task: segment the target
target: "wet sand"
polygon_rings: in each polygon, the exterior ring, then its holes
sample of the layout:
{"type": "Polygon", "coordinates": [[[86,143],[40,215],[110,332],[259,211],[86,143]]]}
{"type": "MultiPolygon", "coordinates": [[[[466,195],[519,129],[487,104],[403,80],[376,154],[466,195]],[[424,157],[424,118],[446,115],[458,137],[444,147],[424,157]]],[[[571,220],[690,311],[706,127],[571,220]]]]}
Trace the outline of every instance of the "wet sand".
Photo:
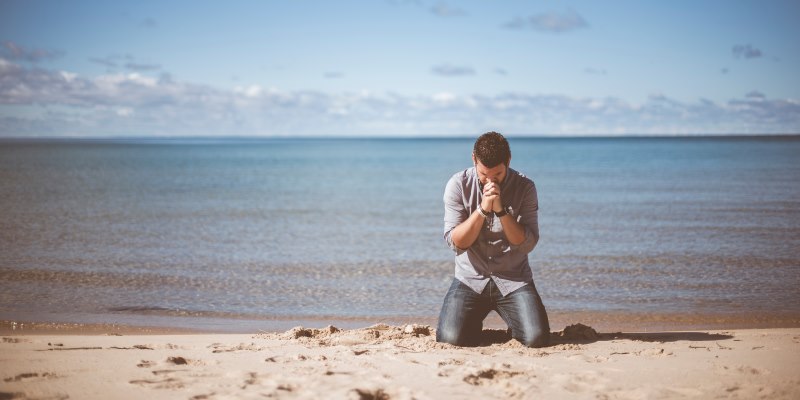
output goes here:
{"type": "Polygon", "coordinates": [[[800,328],[625,333],[598,333],[588,326],[575,324],[551,335],[552,346],[531,350],[510,339],[504,329],[484,329],[484,342],[480,347],[464,348],[434,342],[435,331],[427,325],[390,326],[381,324],[359,329],[339,329],[332,326],[317,329],[295,328],[284,332],[247,334],[149,334],[145,331],[97,330],[82,334],[14,333],[4,335],[0,348],[0,399],[64,398],[99,399],[103,398],[196,399],[239,398],[445,399],[476,398],[592,398],[627,399],[673,398],[800,398],[800,328]]]}

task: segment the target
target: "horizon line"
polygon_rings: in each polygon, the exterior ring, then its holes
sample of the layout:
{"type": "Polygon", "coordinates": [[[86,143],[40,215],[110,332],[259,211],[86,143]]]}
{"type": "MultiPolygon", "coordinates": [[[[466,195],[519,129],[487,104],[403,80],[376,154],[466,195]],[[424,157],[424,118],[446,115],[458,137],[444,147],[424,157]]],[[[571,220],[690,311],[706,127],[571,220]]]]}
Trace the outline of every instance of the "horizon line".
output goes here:
{"type": "MultiPolygon", "coordinates": [[[[295,136],[281,135],[163,135],[76,136],[0,136],[0,141],[29,141],[88,140],[108,141],[119,140],[326,140],[357,140],[361,139],[368,140],[419,140],[423,139],[440,140],[454,140],[473,139],[481,134],[469,135],[463,135],[299,135],[295,136]]],[[[766,133],[762,134],[744,133],[734,133],[658,134],[502,134],[508,139],[591,139],[662,138],[781,138],[800,137],[800,132],[793,133],[766,133]]]]}

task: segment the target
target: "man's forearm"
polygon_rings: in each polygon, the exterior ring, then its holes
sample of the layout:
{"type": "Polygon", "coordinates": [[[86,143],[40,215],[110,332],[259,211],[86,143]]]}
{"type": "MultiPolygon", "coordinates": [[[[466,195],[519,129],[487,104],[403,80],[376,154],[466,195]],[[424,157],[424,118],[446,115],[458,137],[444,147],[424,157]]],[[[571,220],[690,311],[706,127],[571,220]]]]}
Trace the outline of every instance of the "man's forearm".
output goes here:
{"type": "Polygon", "coordinates": [[[468,219],[464,221],[454,228],[451,233],[451,238],[454,245],[460,249],[467,249],[474,243],[478,236],[485,220],[485,218],[478,212],[473,212],[468,219]]]}
{"type": "Polygon", "coordinates": [[[525,239],[525,230],[524,226],[518,223],[510,213],[500,218],[503,228],[504,233],[509,243],[513,245],[518,245],[522,243],[525,239]]]}

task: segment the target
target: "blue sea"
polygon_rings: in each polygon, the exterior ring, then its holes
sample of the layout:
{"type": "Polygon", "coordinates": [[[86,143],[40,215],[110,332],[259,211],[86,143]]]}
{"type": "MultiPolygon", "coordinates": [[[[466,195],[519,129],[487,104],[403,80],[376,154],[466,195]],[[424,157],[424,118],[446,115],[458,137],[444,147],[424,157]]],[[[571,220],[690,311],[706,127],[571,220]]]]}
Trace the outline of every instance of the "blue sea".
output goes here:
{"type": "MultiPolygon", "coordinates": [[[[369,325],[375,322],[418,321],[434,324],[453,273],[453,255],[442,240],[443,189],[450,175],[471,166],[472,139],[196,139],[0,140],[0,320],[141,325],[217,331],[276,330],[299,324],[369,325]]],[[[553,323],[587,322],[613,329],[661,321],[672,327],[716,324],[800,326],[800,136],[775,137],[581,138],[511,138],[512,167],[536,181],[539,198],[540,242],[529,256],[534,279],[553,323]]]]}

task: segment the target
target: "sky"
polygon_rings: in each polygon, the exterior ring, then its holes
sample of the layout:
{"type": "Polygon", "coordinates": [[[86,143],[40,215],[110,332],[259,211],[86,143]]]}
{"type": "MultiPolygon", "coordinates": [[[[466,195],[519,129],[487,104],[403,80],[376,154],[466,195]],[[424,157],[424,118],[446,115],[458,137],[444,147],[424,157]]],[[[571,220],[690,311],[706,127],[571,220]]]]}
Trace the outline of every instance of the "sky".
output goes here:
{"type": "Polygon", "coordinates": [[[416,0],[328,1],[80,1],[0,0],[0,137],[313,136],[471,136],[493,130],[509,135],[570,136],[756,134],[800,134],[800,1],[434,1],[416,0]]]}

